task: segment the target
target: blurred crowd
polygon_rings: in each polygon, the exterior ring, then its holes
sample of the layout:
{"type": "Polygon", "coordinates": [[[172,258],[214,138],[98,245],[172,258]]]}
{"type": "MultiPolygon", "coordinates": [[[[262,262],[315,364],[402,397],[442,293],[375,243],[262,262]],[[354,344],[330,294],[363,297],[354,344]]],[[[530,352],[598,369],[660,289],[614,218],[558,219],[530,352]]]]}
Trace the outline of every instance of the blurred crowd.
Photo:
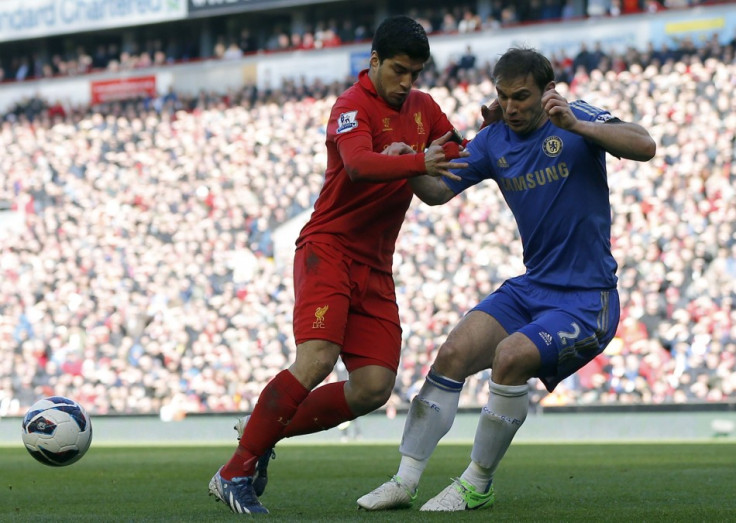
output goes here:
{"type": "MultiPolygon", "coordinates": [[[[319,49],[366,41],[372,37],[376,17],[375,8],[365,12],[355,9],[341,16],[290,26],[281,22],[266,23],[266,30],[261,22],[254,28],[252,18],[238,14],[237,22],[223,26],[213,21],[208,33],[204,25],[183,26],[176,23],[161,27],[154,33],[141,28],[141,36],[134,38],[102,36],[97,43],[85,45],[77,43],[74,36],[60,37],[58,42],[42,47],[36,42],[11,49],[0,44],[0,82],[76,75],[104,71],[128,71],[204,59],[236,59],[255,53],[286,51],[298,49],[319,49]],[[202,45],[212,38],[214,45],[202,45]]],[[[718,2],[702,0],[545,0],[491,0],[481,14],[477,1],[463,0],[442,8],[420,3],[406,13],[420,21],[429,34],[453,34],[489,31],[514,25],[605,16],[618,16],[637,13],[654,13],[668,9],[677,9],[718,2]]],[[[342,7],[336,3],[335,11],[342,7]]]]}
{"type": "MultiPolygon", "coordinates": [[[[335,84],[285,85],[280,89],[260,93],[253,85],[230,93],[205,93],[189,100],[170,93],[157,98],[63,111],[35,99],[3,116],[0,132],[0,202],[6,210],[0,216],[0,415],[19,415],[40,396],[59,394],[75,398],[95,414],[249,411],[266,381],[289,364],[293,356],[291,257],[294,226],[309,214],[323,179],[325,122],[336,96],[353,80],[335,84]]],[[[614,213],[612,246],[619,268],[622,315],[617,335],[604,354],[549,395],[533,380],[534,405],[717,402],[733,398],[736,385],[736,230],[734,143],[736,124],[736,68],[733,45],[720,46],[716,39],[704,46],[661,54],[651,50],[597,56],[555,57],[562,94],[610,109],[617,117],[642,123],[659,144],[656,158],[643,164],[608,157],[611,197],[614,213]]],[[[505,279],[523,271],[521,246],[512,217],[494,183],[478,186],[438,208],[415,201],[407,215],[395,256],[395,275],[405,343],[396,388],[387,408],[404,408],[418,388],[439,345],[466,311],[505,279]]],[[[464,68],[453,62],[444,68],[428,67],[417,84],[435,97],[461,132],[471,139],[480,122],[480,105],[494,98],[490,63],[464,68]]],[[[461,396],[462,407],[486,403],[487,373],[470,377],[461,396]]]]}

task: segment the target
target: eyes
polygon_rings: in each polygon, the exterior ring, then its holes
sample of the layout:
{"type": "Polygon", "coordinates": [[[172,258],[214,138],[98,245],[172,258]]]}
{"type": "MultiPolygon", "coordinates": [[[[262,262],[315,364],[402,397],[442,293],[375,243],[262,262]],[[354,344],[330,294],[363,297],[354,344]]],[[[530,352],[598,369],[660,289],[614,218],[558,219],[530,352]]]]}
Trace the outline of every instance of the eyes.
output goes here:
{"type": "Polygon", "coordinates": [[[410,70],[404,67],[397,65],[393,67],[393,71],[396,76],[404,76],[408,74],[412,77],[412,82],[416,81],[419,76],[421,72],[421,69],[417,70],[410,70]]]}
{"type": "Polygon", "coordinates": [[[497,93],[497,97],[500,102],[509,100],[509,99],[520,102],[525,100],[529,98],[531,94],[527,91],[523,91],[514,93],[510,96],[500,92],[497,93]]]}

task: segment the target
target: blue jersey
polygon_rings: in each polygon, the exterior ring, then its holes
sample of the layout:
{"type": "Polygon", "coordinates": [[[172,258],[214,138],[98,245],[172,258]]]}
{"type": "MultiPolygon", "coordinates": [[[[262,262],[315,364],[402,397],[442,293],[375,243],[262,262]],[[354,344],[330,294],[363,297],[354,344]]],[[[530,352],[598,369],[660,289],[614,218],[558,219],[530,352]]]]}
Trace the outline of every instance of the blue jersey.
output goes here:
{"type": "MultiPolygon", "coordinates": [[[[526,274],[529,280],[539,284],[565,288],[592,289],[612,289],[616,287],[617,265],[610,248],[611,214],[604,148],[574,133],[561,129],[548,120],[543,126],[531,133],[523,136],[511,131],[504,122],[497,122],[481,130],[468,146],[470,156],[459,160],[469,164],[469,168],[455,171],[462,181],[444,180],[455,195],[489,177],[495,180],[515,217],[522,241],[526,274]]],[[[610,113],[581,101],[570,102],[571,110],[579,120],[604,122],[612,117],[610,113]]]]}

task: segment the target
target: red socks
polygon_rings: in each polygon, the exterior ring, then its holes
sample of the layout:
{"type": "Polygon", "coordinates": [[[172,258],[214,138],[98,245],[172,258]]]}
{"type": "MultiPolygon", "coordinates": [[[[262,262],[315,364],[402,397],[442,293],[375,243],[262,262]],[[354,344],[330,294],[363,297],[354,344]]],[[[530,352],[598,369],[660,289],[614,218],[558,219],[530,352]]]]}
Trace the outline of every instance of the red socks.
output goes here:
{"type": "Polygon", "coordinates": [[[282,438],[318,432],[337,426],[341,423],[357,418],[351,411],[346,401],[344,391],[345,382],[342,381],[321,386],[313,390],[299,406],[290,423],[285,428],[282,434],[282,438]]]}
{"type": "Polygon", "coordinates": [[[272,379],[263,390],[247,424],[237,449],[231,458],[221,471],[223,479],[230,481],[233,477],[250,476],[254,475],[256,459],[281,440],[285,428],[297,411],[298,407],[308,396],[310,391],[305,387],[287,370],[283,370],[272,379]]]}
{"type": "Polygon", "coordinates": [[[345,381],[319,386],[311,392],[300,383],[288,370],[284,370],[274,377],[263,390],[247,424],[237,449],[229,461],[221,470],[222,478],[229,481],[234,477],[249,476],[254,475],[256,459],[283,438],[323,431],[356,418],[348,406],[344,392],[345,381]]]}

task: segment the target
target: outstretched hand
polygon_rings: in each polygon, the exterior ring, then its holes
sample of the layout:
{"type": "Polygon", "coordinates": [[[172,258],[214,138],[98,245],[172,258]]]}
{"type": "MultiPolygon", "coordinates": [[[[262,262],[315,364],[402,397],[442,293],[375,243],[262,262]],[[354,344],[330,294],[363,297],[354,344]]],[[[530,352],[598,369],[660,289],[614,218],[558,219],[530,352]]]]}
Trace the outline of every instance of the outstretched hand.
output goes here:
{"type": "Polygon", "coordinates": [[[462,169],[467,167],[468,163],[452,162],[451,159],[463,158],[470,155],[465,149],[454,142],[449,141],[453,133],[448,131],[446,134],[432,142],[425,152],[425,165],[426,171],[428,176],[439,177],[443,176],[456,181],[460,181],[460,177],[452,173],[449,169],[462,169]]]}

